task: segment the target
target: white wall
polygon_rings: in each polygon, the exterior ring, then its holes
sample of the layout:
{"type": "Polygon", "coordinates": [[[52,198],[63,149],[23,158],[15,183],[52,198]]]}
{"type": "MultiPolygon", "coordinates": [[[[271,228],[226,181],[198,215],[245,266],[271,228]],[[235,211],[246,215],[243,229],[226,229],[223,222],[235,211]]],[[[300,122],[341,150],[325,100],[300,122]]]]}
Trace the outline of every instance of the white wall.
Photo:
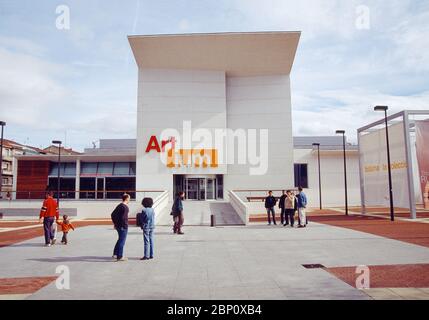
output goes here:
{"type": "MultiPolygon", "coordinates": [[[[343,158],[342,151],[334,152],[325,152],[321,151],[321,171],[322,193],[323,207],[334,206],[344,206],[344,179],[343,158]]],[[[319,207],[318,167],[317,152],[312,149],[295,149],[294,154],[295,163],[308,163],[308,169],[309,189],[304,190],[308,197],[310,207],[319,207]]],[[[358,152],[347,153],[347,169],[348,191],[348,202],[350,206],[360,206],[360,194],[359,165],[358,152]]]]}
{"type": "MultiPolygon", "coordinates": [[[[137,151],[137,173],[136,184],[138,190],[167,190],[173,195],[173,174],[224,174],[224,197],[228,198],[228,190],[239,189],[270,189],[282,188],[286,185],[293,186],[293,141],[292,137],[290,83],[289,76],[239,77],[225,78],[225,73],[221,71],[159,70],[145,69],[139,71],[138,100],[137,151]],[[214,135],[214,129],[268,129],[268,169],[265,175],[249,175],[250,163],[221,165],[217,168],[191,168],[169,169],[160,160],[159,154],[153,151],[149,153],[144,152],[151,136],[156,135],[158,139],[162,130],[175,127],[182,134],[183,120],[191,120],[193,130],[200,128],[208,129],[214,135]]],[[[246,137],[248,144],[256,142],[246,137]]],[[[225,145],[224,154],[228,153],[225,145]]],[[[256,148],[259,154],[259,143],[256,148]]]]}
{"type": "Polygon", "coordinates": [[[159,154],[153,151],[149,153],[144,152],[151,136],[155,135],[159,139],[161,132],[167,128],[176,128],[182,135],[183,121],[192,121],[192,129],[205,128],[213,132],[215,128],[226,128],[226,122],[225,73],[221,71],[159,70],[151,69],[139,70],[138,100],[137,151],[137,170],[136,185],[138,190],[148,189],[167,190],[173,195],[173,173],[184,174],[188,173],[205,174],[226,174],[226,166],[221,166],[217,168],[188,168],[174,169],[168,168],[161,162],[159,154]]]}
{"type": "Polygon", "coordinates": [[[280,189],[288,185],[293,185],[294,178],[293,171],[293,146],[291,112],[290,80],[288,76],[261,76],[259,77],[237,77],[227,78],[226,96],[227,124],[228,128],[235,130],[240,128],[247,129],[269,129],[268,136],[268,169],[265,175],[249,175],[249,165],[228,165],[228,175],[224,178],[225,190],[248,189],[280,189]]]}

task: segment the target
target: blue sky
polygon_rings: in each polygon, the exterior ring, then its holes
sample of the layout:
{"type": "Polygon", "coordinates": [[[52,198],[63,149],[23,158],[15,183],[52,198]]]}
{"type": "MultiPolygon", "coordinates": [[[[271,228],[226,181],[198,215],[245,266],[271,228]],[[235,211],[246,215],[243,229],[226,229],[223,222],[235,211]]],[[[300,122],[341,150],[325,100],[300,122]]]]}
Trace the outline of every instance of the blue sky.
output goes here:
{"type": "Polygon", "coordinates": [[[126,35],[200,32],[291,30],[303,31],[291,77],[292,83],[293,126],[295,135],[332,135],[336,129],[346,128],[350,140],[356,140],[356,129],[381,116],[372,112],[372,106],[378,104],[389,105],[392,112],[408,109],[429,109],[429,1],[407,0],[373,1],[351,0],[311,0],[291,1],[286,0],[156,1],[137,0],[117,1],[49,1],[0,0],[0,118],[8,123],[5,137],[40,147],[48,145],[52,139],[67,139],[67,146],[81,150],[100,138],[134,138],[136,129],[137,70],[126,35]],[[55,11],[58,5],[67,5],[70,9],[70,30],[58,30],[55,25],[57,15],[55,11]],[[356,29],[356,20],[361,16],[360,5],[369,8],[370,29],[356,29]]]}

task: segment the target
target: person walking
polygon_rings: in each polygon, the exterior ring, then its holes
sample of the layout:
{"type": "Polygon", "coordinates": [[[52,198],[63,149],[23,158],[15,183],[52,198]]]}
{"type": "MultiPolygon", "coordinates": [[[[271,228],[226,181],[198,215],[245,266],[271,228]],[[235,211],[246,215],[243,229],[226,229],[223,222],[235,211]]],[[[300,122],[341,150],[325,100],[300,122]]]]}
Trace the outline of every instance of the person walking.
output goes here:
{"type": "Polygon", "coordinates": [[[304,192],[302,187],[299,187],[298,190],[299,192],[297,196],[297,203],[299,219],[299,226],[297,227],[302,228],[307,226],[306,214],[307,198],[304,192]]]}
{"type": "Polygon", "coordinates": [[[279,208],[281,212],[280,214],[281,216],[281,224],[285,226],[289,224],[289,223],[288,215],[285,214],[285,200],[287,196],[286,193],[287,192],[283,190],[282,193],[282,195],[279,200],[279,208]]]}
{"type": "Polygon", "coordinates": [[[154,255],[154,245],[153,236],[155,225],[155,212],[153,208],[152,209],[153,203],[153,198],[144,198],[142,201],[143,209],[141,215],[138,216],[141,220],[139,224],[143,230],[144,248],[144,256],[139,260],[146,260],[153,259],[154,255]]]}
{"type": "Polygon", "coordinates": [[[45,246],[49,247],[55,244],[55,236],[53,230],[53,222],[59,219],[59,210],[57,202],[53,197],[53,192],[49,191],[46,195],[46,197],[43,203],[39,216],[39,223],[43,223],[44,231],[45,242],[45,246]]]}
{"type": "Polygon", "coordinates": [[[290,221],[290,225],[293,229],[294,225],[294,220],[295,212],[297,208],[297,200],[294,194],[291,190],[288,190],[286,193],[285,206],[285,213],[286,217],[289,217],[290,221]]]}
{"type": "Polygon", "coordinates": [[[130,200],[130,195],[125,193],[122,197],[122,201],[114,210],[111,215],[111,219],[118,234],[118,239],[115,245],[113,253],[113,257],[114,261],[127,261],[128,259],[124,257],[123,253],[128,231],[128,217],[129,209],[128,204],[130,200]]]}
{"type": "Polygon", "coordinates": [[[70,230],[70,229],[74,231],[75,229],[74,227],[69,220],[67,215],[65,215],[63,216],[63,220],[62,222],[58,221],[55,223],[60,226],[63,233],[62,239],[61,242],[62,244],[67,245],[68,243],[68,233],[70,230]]]}
{"type": "Polygon", "coordinates": [[[184,222],[183,207],[183,201],[185,193],[182,191],[180,192],[179,192],[173,204],[171,214],[173,217],[174,224],[173,228],[173,232],[176,234],[182,235],[185,233],[181,230],[184,222]]]}
{"type": "Polygon", "coordinates": [[[270,191],[268,193],[268,197],[265,198],[265,207],[267,211],[268,221],[268,225],[271,225],[271,221],[270,212],[272,215],[274,225],[278,225],[276,224],[275,215],[275,208],[274,210],[277,200],[276,202],[276,198],[271,194],[274,192],[270,191]]]}

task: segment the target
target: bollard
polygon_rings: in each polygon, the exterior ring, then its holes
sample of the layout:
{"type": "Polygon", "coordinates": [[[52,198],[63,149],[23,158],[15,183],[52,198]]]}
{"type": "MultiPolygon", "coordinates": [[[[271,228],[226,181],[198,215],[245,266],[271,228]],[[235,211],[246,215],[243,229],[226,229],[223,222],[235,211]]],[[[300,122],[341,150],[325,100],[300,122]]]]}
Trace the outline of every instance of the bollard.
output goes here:
{"type": "Polygon", "coordinates": [[[215,217],[212,213],[211,218],[211,227],[215,227],[216,226],[216,222],[215,217]]]}

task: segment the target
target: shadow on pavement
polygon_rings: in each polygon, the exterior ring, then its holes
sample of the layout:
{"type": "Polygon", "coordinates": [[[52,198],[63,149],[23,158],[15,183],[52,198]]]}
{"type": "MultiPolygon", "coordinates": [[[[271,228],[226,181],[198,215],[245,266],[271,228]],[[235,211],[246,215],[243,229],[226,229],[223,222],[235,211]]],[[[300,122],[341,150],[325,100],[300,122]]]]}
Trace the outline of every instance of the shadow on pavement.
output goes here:
{"type": "Polygon", "coordinates": [[[43,243],[21,243],[19,244],[14,244],[9,247],[43,247],[46,245],[43,243]]]}
{"type": "Polygon", "coordinates": [[[79,256],[75,257],[62,257],[48,258],[30,259],[26,259],[31,261],[46,262],[50,263],[65,262],[113,262],[113,260],[111,257],[99,256],[79,256]]]}

